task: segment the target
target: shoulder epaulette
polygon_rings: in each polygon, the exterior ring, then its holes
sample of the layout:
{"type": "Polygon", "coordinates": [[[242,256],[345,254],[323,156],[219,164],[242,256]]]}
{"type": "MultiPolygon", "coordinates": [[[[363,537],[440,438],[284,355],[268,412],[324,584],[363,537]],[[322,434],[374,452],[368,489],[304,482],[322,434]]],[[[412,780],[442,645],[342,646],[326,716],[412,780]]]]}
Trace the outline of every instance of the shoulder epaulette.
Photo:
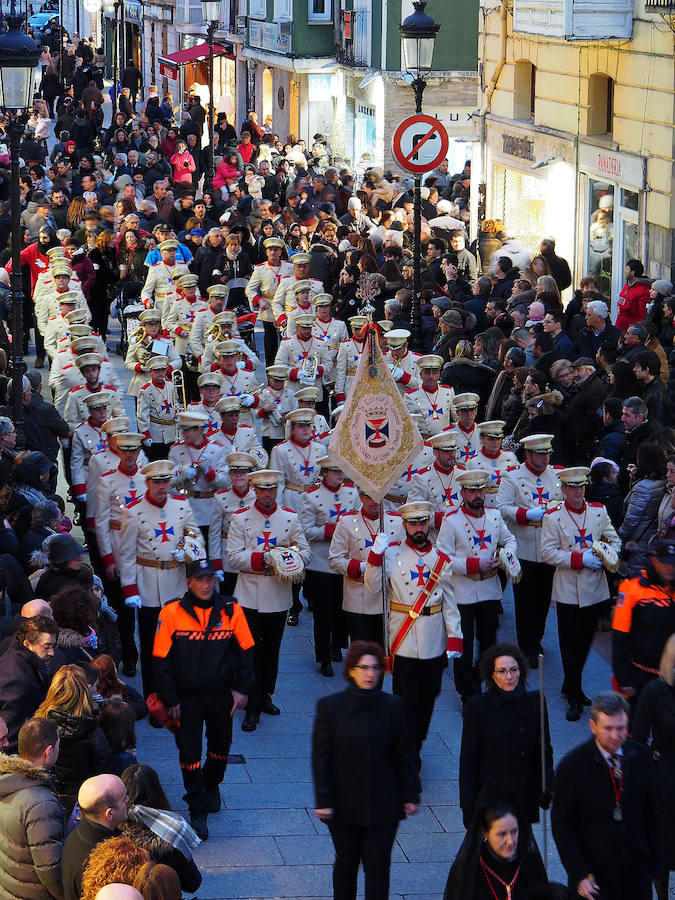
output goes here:
{"type": "Polygon", "coordinates": [[[565,468],[564,466],[560,465],[552,465],[549,467],[555,470],[561,470],[565,468]]]}
{"type": "Polygon", "coordinates": [[[559,511],[562,507],[563,503],[561,502],[555,505],[550,507],[546,509],[545,515],[546,515],[559,511]]]}
{"type": "Polygon", "coordinates": [[[447,516],[451,516],[456,514],[460,511],[460,507],[456,507],[449,510],[444,514],[447,516]]]}
{"type": "Polygon", "coordinates": [[[345,480],[343,483],[343,487],[354,488],[355,488],[355,484],[351,481],[345,480]]]}
{"type": "Polygon", "coordinates": [[[431,471],[431,466],[428,466],[418,470],[415,474],[419,475],[424,474],[430,471],[431,471]]]}
{"type": "Polygon", "coordinates": [[[70,393],[72,393],[80,390],[85,386],[83,385],[78,385],[80,386],[76,386],[70,389],[70,393]]]}
{"type": "Polygon", "coordinates": [[[247,511],[251,508],[249,507],[244,507],[235,511],[235,514],[239,514],[247,511]]]}
{"type": "Polygon", "coordinates": [[[102,476],[102,478],[112,474],[118,470],[116,469],[112,469],[102,473],[101,478],[102,476]]]}
{"type": "Polygon", "coordinates": [[[304,492],[307,494],[312,493],[317,491],[319,487],[319,485],[316,485],[316,486],[309,488],[304,492]]]}
{"type": "Polygon", "coordinates": [[[185,496],[181,494],[171,493],[169,496],[174,499],[181,500],[185,500],[186,498],[185,496]]]}
{"type": "Polygon", "coordinates": [[[415,394],[417,391],[417,389],[406,390],[406,395],[408,395],[415,394]]]}
{"type": "Polygon", "coordinates": [[[520,469],[520,465],[516,465],[508,467],[507,467],[506,471],[509,472],[520,469]]]}
{"type": "Polygon", "coordinates": [[[282,507],[283,510],[287,512],[289,512],[295,514],[295,510],[294,510],[291,508],[286,507],[282,507]]]}
{"type": "Polygon", "coordinates": [[[351,511],[349,512],[344,513],[339,517],[342,519],[347,517],[356,515],[356,511],[351,511]]]}
{"type": "Polygon", "coordinates": [[[455,468],[463,471],[467,471],[466,466],[465,466],[462,464],[457,464],[456,463],[455,468]]]}
{"type": "Polygon", "coordinates": [[[589,502],[588,505],[595,508],[604,508],[604,504],[600,502],[589,502]]]}
{"type": "Polygon", "coordinates": [[[140,503],[143,498],[144,497],[138,497],[129,504],[128,504],[126,508],[128,509],[133,507],[139,503],[140,503]]]}
{"type": "Polygon", "coordinates": [[[229,490],[228,488],[224,488],[216,491],[216,495],[223,494],[227,493],[229,490]]]}

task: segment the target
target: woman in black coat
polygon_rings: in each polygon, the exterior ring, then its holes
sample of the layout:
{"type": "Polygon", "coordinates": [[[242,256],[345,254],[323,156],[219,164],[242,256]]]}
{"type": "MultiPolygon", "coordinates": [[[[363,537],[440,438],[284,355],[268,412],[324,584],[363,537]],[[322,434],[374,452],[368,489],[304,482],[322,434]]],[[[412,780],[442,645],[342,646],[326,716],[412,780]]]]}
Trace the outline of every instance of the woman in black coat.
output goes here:
{"type": "Polygon", "coordinates": [[[669,872],[675,869],[675,826],[673,822],[673,810],[675,806],[675,635],[671,635],[665,645],[661,660],[660,677],[649,682],[641,691],[635,710],[632,725],[632,738],[649,746],[652,752],[653,775],[657,822],[656,832],[662,840],[661,857],[663,869],[654,880],[658,900],[667,900],[669,893],[669,872]]]}
{"type": "Polygon", "coordinates": [[[388,896],[391,852],[400,819],[416,813],[419,796],[414,748],[407,729],[402,699],[382,692],[381,685],[385,662],[381,646],[372,642],[353,641],[345,662],[344,673],[349,684],[345,691],[319,699],[313,731],[312,762],[316,802],[316,815],[328,825],[334,845],[336,856],[333,872],[334,900],[354,900],[359,864],[364,864],[366,900],[385,900],[388,896]]]}
{"type": "Polygon", "coordinates": [[[460,803],[466,828],[470,824],[481,789],[492,779],[507,779],[513,783],[518,794],[520,804],[531,822],[539,821],[539,808],[548,808],[553,777],[553,759],[546,707],[544,711],[544,733],[542,738],[540,723],[540,702],[538,693],[526,690],[527,662],[518,647],[508,644],[497,644],[486,652],[481,660],[481,675],[487,686],[486,693],[474,697],[465,705],[460,758],[460,803]],[[546,781],[541,785],[541,746],[543,741],[546,764],[546,781]]]}

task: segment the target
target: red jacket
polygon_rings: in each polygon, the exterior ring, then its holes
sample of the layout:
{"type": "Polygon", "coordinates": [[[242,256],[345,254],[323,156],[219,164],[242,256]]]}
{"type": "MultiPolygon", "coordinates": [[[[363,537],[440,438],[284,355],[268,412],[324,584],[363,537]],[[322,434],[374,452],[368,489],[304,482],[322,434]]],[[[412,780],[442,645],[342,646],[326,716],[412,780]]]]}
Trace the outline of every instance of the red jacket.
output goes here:
{"type": "MultiPolygon", "coordinates": [[[[31,295],[34,291],[37,280],[39,274],[49,269],[49,258],[44,254],[39,251],[39,241],[36,241],[21,251],[20,257],[22,266],[27,265],[30,267],[31,279],[31,295]]],[[[12,270],[11,257],[4,267],[10,274],[12,270]]]]}
{"type": "Polygon", "coordinates": [[[646,307],[649,300],[650,280],[645,278],[635,279],[632,285],[624,284],[619,296],[619,308],[615,325],[623,331],[631,325],[644,320],[646,315],[646,307]]]}

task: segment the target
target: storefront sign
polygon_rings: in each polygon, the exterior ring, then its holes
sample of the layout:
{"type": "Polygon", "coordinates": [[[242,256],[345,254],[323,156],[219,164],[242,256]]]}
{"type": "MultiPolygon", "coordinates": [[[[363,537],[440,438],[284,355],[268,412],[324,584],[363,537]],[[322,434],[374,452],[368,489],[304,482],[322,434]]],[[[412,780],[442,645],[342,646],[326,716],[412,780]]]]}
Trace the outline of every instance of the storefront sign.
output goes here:
{"type": "Polygon", "coordinates": [[[281,54],[289,54],[291,46],[291,39],[290,35],[280,33],[279,23],[274,23],[253,21],[249,21],[249,44],[251,47],[281,54]]]}
{"type": "Polygon", "coordinates": [[[579,153],[579,168],[588,173],[612,182],[616,182],[643,189],[645,185],[645,159],[640,157],[581,143],[579,153]]]}
{"type": "Polygon", "coordinates": [[[534,161],[534,143],[529,138],[502,133],[502,154],[531,161],[534,161]]]}
{"type": "Polygon", "coordinates": [[[140,3],[136,2],[136,0],[126,0],[125,5],[125,20],[129,22],[138,22],[140,23],[142,15],[142,11],[140,3]]]}
{"type": "Polygon", "coordinates": [[[475,106],[427,106],[425,103],[425,109],[428,113],[441,121],[452,138],[454,133],[466,137],[474,132],[474,125],[473,114],[475,111],[475,106]]]}
{"type": "Polygon", "coordinates": [[[161,75],[172,80],[178,80],[178,66],[167,60],[160,58],[159,61],[159,71],[161,75]]]}

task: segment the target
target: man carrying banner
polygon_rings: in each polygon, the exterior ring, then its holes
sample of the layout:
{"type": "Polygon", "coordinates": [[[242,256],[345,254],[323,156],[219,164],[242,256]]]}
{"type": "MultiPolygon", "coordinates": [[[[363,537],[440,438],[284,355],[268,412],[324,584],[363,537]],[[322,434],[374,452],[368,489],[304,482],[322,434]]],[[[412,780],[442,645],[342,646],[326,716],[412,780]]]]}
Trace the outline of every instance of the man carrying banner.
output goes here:
{"type": "Polygon", "coordinates": [[[392,542],[385,532],[378,533],[368,558],[364,574],[366,591],[375,592],[382,583],[382,569],[384,565],[386,589],[389,593],[389,652],[393,677],[393,692],[404,699],[410,732],[416,743],[418,773],[421,768],[420,750],[427,734],[436,699],[440,692],[442,673],[447,664],[446,651],[458,656],[462,650],[462,636],[460,618],[451,583],[451,566],[449,557],[439,551],[428,539],[433,505],[423,501],[404,504],[399,508],[406,534],[404,543],[392,542]]]}

